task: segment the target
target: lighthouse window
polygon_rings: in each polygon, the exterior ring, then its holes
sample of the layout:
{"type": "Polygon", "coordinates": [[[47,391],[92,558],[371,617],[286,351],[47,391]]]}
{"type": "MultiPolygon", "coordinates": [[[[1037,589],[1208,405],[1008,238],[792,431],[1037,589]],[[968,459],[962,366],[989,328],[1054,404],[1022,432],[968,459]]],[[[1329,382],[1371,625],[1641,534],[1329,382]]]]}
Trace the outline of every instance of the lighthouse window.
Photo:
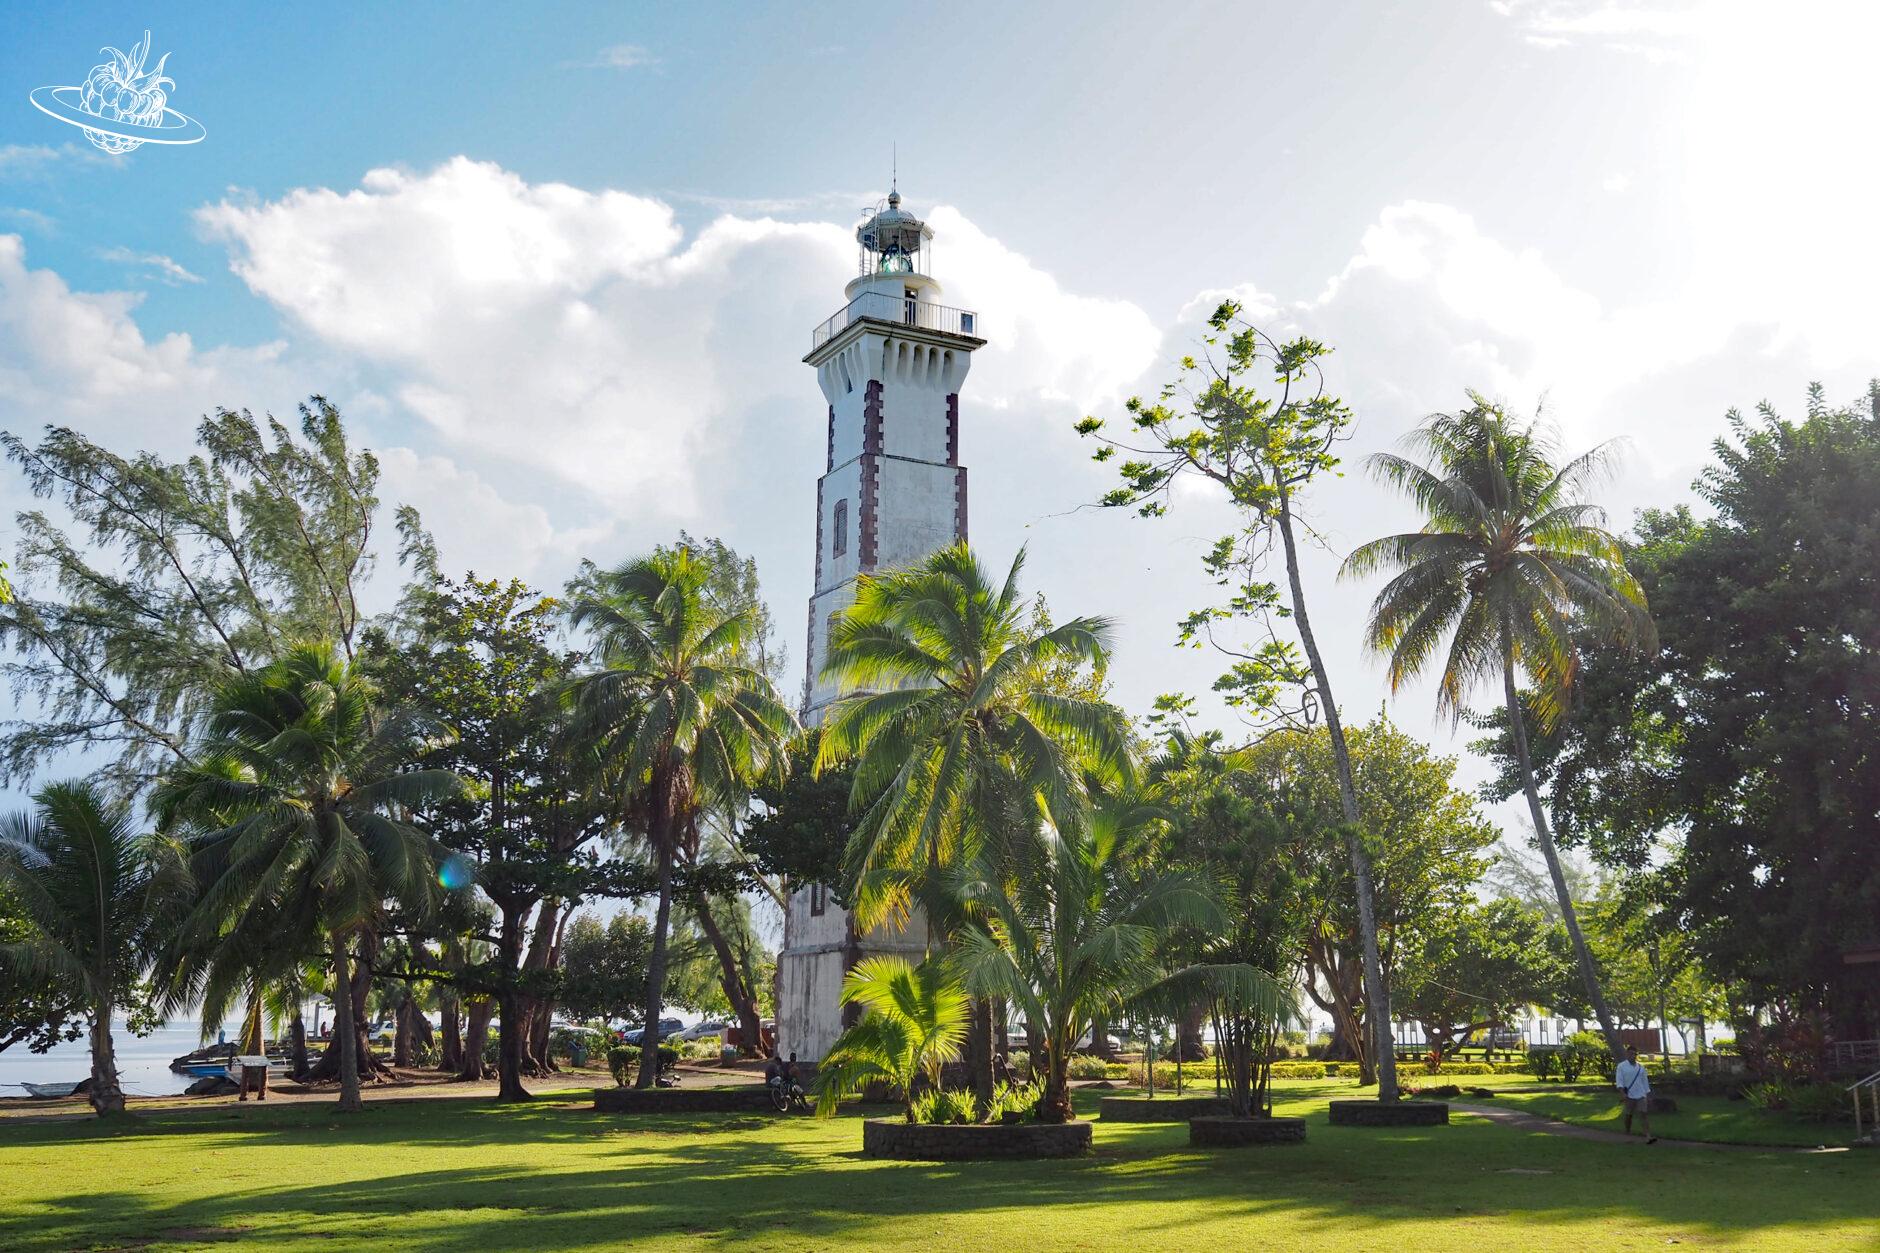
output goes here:
{"type": "Polygon", "coordinates": [[[846,553],[848,538],[848,515],[846,498],[837,502],[834,508],[832,528],[833,535],[832,555],[841,556],[846,553]]]}
{"type": "Polygon", "coordinates": [[[812,916],[821,916],[825,913],[827,888],[820,884],[812,884],[810,888],[810,912],[812,916]]]}

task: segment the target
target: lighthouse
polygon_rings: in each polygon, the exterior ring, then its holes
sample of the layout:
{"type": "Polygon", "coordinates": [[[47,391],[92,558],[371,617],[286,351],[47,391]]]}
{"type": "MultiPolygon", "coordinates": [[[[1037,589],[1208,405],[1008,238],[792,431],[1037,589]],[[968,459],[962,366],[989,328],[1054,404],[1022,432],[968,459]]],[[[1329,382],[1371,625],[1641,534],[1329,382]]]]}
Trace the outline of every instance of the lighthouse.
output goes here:
{"type": "MultiPolygon", "coordinates": [[[[844,692],[822,676],[832,620],[853,602],[858,576],[911,563],[968,535],[967,471],[961,460],[959,393],[974,351],[983,345],[976,313],[941,303],[942,289],[931,270],[933,229],[904,209],[897,189],[857,227],[858,273],[846,284],[844,306],[813,330],[806,363],[814,368],[826,409],[826,457],[816,494],[814,590],[809,606],[802,712],[805,725],[819,725],[844,692]]],[[[864,956],[895,951],[917,959],[925,950],[925,924],[915,919],[904,932],[883,928],[861,935],[824,885],[809,885],[794,891],[786,907],[784,945],[778,957],[778,1050],[812,1061],[824,1056],[843,1026],[838,997],[845,972],[864,956]]]]}

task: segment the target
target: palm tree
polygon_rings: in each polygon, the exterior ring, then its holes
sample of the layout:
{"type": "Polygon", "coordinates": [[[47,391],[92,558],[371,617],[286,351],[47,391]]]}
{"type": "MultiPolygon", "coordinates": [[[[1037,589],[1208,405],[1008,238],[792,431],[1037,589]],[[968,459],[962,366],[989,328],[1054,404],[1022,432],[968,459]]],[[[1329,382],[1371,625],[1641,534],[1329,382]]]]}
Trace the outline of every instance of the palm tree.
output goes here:
{"type": "Polygon", "coordinates": [[[1438,691],[1438,710],[1459,719],[1468,691],[1499,672],[1517,763],[1532,819],[1592,1005],[1615,1054],[1620,1046],[1541,800],[1531,759],[1518,676],[1525,675],[1533,690],[1530,702],[1545,732],[1565,710],[1578,665],[1576,638],[1601,638],[1627,648],[1656,647],[1643,592],[1626,568],[1619,542],[1604,528],[1604,513],[1581,497],[1612,465],[1614,446],[1606,443],[1563,464],[1551,432],[1510,419],[1501,408],[1470,392],[1470,406],[1455,414],[1433,414],[1406,442],[1429,463],[1385,453],[1369,459],[1374,474],[1409,495],[1426,517],[1422,531],[1377,538],[1351,553],[1342,573],[1360,576],[1383,570],[1395,574],[1374,600],[1367,635],[1369,646],[1388,654],[1392,690],[1424,668],[1450,636],[1438,691]]]}
{"type": "Polygon", "coordinates": [[[815,1084],[818,1116],[833,1116],[841,1099],[862,1089],[871,1080],[887,1081],[903,1095],[906,1121],[914,1121],[914,1095],[917,1082],[923,1078],[931,1087],[939,1087],[942,1066],[957,1059],[968,1021],[968,998],[957,976],[935,957],[916,966],[899,957],[883,956],[861,960],[847,975],[840,996],[841,1005],[861,1005],[867,1012],[838,1038],[818,1068],[815,1084]]]}
{"type": "MultiPolygon", "coordinates": [[[[1190,1002],[1206,990],[1208,973],[1198,966],[1170,971],[1158,952],[1164,932],[1185,926],[1211,931],[1223,921],[1218,906],[1199,882],[1183,872],[1163,870],[1149,854],[1143,827],[1102,821],[1061,829],[1046,821],[1013,854],[1013,863],[1002,883],[962,874],[956,891],[977,906],[984,924],[961,929],[955,957],[969,991],[1008,997],[1023,1009],[1030,1032],[1046,1061],[1039,1117],[1049,1122],[1074,1119],[1069,1096],[1067,1063],[1078,1041],[1097,1017],[1134,1003],[1190,1002]]],[[[1215,972],[1240,983],[1252,983],[1255,971],[1238,967],[1215,972]]]]}
{"type": "Polygon", "coordinates": [[[135,833],[127,806],[107,802],[91,785],[77,782],[50,785],[36,794],[34,811],[10,815],[0,827],[0,883],[16,901],[29,928],[24,939],[0,946],[0,970],[38,979],[49,976],[81,989],[91,1017],[91,1105],[100,1116],[121,1113],[124,1107],[110,1027],[113,1008],[127,1003],[137,982],[155,955],[171,912],[170,898],[180,886],[175,859],[167,858],[160,841],[135,833]]]}
{"type": "Polygon", "coordinates": [[[407,819],[410,813],[459,794],[462,781],[449,771],[409,769],[445,732],[408,707],[374,708],[375,690],[357,666],[337,658],[330,643],[298,645],[268,667],[229,678],[213,694],[205,738],[188,764],[159,783],[155,804],[164,820],[190,829],[190,863],[202,893],[183,926],[200,936],[226,935],[245,945],[257,920],[273,919],[285,929],[323,938],[332,960],[341,1110],[361,1109],[359,1040],[353,995],[352,943],[368,934],[388,896],[427,911],[435,898],[437,847],[407,819]]]}
{"type": "MultiPolygon", "coordinates": [[[[1018,586],[1026,555],[1020,550],[1002,584],[994,581],[962,542],[933,554],[915,566],[860,579],[855,603],[833,626],[824,674],[855,691],[839,703],[821,735],[817,768],[854,760],[853,806],[861,812],[847,852],[858,926],[870,928],[886,920],[905,921],[916,900],[926,902],[929,922],[947,934],[965,923],[960,904],[937,878],[971,864],[996,872],[1009,848],[1038,826],[1041,805],[1061,823],[1075,826],[1088,811],[1087,775],[1119,780],[1133,773],[1128,725],[1120,711],[1105,702],[1051,690],[1046,673],[1055,666],[1105,663],[1111,624],[1104,618],[1083,617],[1034,633],[1018,586]]],[[[991,1096],[991,1017],[989,1001],[976,1006],[971,1049],[975,1087],[982,1098],[991,1096]]]]}
{"type": "MultiPolygon", "coordinates": [[[[747,644],[760,625],[754,610],[720,610],[709,589],[711,566],[682,546],[629,562],[612,571],[593,571],[571,590],[570,621],[594,637],[593,668],[572,680],[567,691],[582,725],[595,739],[625,800],[624,824],[644,832],[656,867],[658,894],[648,974],[644,1041],[656,1043],[666,975],[676,859],[697,854],[703,814],[746,803],[755,781],[784,769],[795,720],[762,670],[746,662],[747,644]]],[[[636,1086],[646,1088],[655,1082],[657,1049],[644,1048],[636,1086]]]]}

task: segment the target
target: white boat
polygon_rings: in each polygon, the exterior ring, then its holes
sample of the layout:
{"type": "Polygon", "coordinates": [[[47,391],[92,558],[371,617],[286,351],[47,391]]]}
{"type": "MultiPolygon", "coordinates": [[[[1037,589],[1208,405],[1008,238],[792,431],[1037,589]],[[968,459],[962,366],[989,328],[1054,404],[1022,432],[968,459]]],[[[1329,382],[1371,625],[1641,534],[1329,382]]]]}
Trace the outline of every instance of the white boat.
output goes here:
{"type": "Polygon", "coordinates": [[[79,1088],[82,1081],[76,1082],[47,1084],[43,1083],[22,1083],[18,1085],[26,1090],[32,1097],[46,1099],[63,1098],[71,1095],[79,1088]]]}

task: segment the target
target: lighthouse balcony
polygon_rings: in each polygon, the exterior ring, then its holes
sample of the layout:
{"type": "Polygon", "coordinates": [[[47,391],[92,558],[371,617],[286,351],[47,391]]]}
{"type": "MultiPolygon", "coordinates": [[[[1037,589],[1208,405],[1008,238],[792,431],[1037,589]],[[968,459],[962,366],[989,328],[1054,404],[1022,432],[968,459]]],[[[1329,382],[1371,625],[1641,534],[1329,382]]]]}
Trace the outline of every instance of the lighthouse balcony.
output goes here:
{"type": "Polygon", "coordinates": [[[812,353],[853,324],[863,321],[912,327],[979,341],[976,312],[878,292],[864,292],[814,330],[812,338],[812,353]]]}

